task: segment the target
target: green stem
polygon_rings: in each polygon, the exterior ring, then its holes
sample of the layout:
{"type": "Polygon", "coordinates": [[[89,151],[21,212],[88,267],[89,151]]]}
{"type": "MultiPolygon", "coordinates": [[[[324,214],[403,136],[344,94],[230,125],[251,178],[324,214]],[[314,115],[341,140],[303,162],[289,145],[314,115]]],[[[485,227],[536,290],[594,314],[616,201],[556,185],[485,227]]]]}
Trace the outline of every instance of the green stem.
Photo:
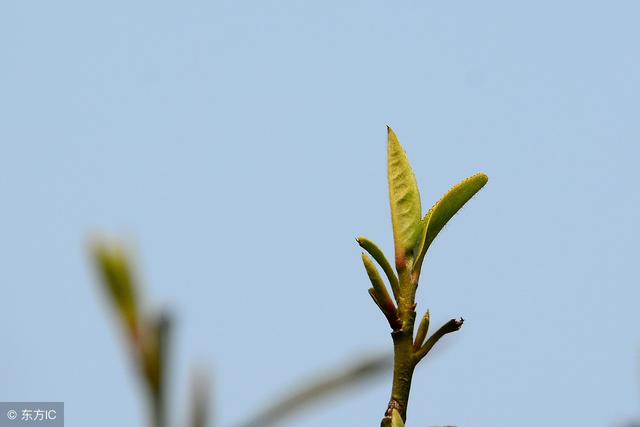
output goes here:
{"type": "Polygon", "coordinates": [[[415,367],[413,356],[413,324],[411,323],[409,327],[392,333],[394,344],[394,370],[391,397],[385,417],[391,417],[393,409],[397,410],[405,421],[409,398],[412,378],[415,367]]]}
{"type": "Polygon", "coordinates": [[[417,284],[411,278],[411,267],[410,263],[399,271],[399,276],[401,293],[398,303],[398,315],[401,320],[401,328],[393,331],[391,335],[394,343],[394,369],[391,396],[385,416],[381,423],[382,427],[390,425],[392,413],[395,408],[399,413],[404,421],[406,416],[413,373],[416,365],[413,346],[413,337],[416,314],[415,309],[415,288],[417,284]]]}

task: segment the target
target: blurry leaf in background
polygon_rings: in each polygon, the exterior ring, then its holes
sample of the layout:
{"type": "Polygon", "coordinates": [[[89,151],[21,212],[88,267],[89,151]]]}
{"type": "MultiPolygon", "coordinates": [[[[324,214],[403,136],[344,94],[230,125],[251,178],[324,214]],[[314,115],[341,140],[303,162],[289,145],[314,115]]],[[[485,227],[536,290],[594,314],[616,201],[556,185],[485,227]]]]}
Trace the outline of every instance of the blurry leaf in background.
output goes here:
{"type": "Polygon", "coordinates": [[[392,364],[392,356],[386,353],[371,357],[355,362],[345,369],[327,372],[321,375],[317,379],[308,381],[308,384],[293,391],[283,398],[244,423],[237,427],[266,427],[278,425],[285,419],[334,394],[371,379],[376,376],[390,371],[392,364]]]}
{"type": "Polygon", "coordinates": [[[129,257],[125,250],[123,245],[100,239],[93,242],[91,246],[95,263],[102,282],[105,286],[107,293],[120,313],[130,331],[133,335],[137,334],[139,311],[139,307],[138,286],[132,274],[132,268],[130,264],[129,257]]]}
{"type": "Polygon", "coordinates": [[[139,293],[140,287],[133,274],[133,263],[123,244],[98,238],[91,244],[93,257],[102,283],[117,313],[120,317],[127,333],[133,361],[141,381],[146,387],[150,411],[151,425],[155,427],[167,427],[169,416],[168,406],[165,401],[169,347],[169,336],[171,325],[169,312],[149,313],[142,309],[139,293]]]}

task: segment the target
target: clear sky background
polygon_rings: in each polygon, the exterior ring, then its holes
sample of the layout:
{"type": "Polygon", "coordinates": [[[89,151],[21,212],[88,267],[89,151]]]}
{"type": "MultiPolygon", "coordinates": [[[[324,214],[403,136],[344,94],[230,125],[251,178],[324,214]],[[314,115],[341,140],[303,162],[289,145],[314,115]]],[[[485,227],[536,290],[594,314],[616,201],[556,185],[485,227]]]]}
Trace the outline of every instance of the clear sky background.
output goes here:
{"type": "MultiPolygon", "coordinates": [[[[451,336],[415,376],[408,426],[617,426],[640,417],[640,341],[638,256],[640,197],[638,190],[640,63],[638,52],[640,4],[636,1],[284,1],[7,1],[0,2],[0,249],[2,288],[0,311],[0,400],[63,400],[68,426],[146,426],[145,414],[115,320],[97,287],[86,251],[88,237],[98,232],[122,236],[134,245],[151,306],[169,306],[176,314],[173,407],[182,418],[191,366],[208,366],[214,380],[216,416],[224,427],[243,419],[308,374],[391,346],[387,325],[367,294],[368,283],[354,238],[364,234],[392,253],[385,166],[386,124],[394,127],[417,173],[425,208],[461,178],[484,170],[491,182],[445,229],[430,250],[418,296],[419,312],[430,307],[434,325],[459,315],[467,320],[462,331],[451,336]]],[[[376,426],[389,398],[389,376],[290,421],[287,426],[376,426]]]]}

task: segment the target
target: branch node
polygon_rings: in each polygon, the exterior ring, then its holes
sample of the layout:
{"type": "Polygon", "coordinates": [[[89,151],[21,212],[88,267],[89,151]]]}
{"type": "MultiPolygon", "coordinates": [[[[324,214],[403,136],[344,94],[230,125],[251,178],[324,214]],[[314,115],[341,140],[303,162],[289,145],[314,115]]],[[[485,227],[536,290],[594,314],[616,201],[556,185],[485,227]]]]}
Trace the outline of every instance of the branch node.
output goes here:
{"type": "Polygon", "coordinates": [[[388,405],[388,407],[385,413],[385,417],[391,418],[393,413],[394,409],[401,413],[402,413],[402,407],[398,401],[394,399],[391,399],[388,405]]]}

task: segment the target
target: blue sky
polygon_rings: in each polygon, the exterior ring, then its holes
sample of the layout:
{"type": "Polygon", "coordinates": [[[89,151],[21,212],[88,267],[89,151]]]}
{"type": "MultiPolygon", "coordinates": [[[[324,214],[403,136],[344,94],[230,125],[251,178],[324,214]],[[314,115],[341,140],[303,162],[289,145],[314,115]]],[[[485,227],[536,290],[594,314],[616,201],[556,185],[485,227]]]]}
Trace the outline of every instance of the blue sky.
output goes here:
{"type": "MultiPolygon", "coordinates": [[[[637,317],[640,196],[637,187],[640,77],[638,3],[633,1],[260,1],[6,1],[0,5],[0,182],[3,208],[0,234],[2,272],[0,400],[63,400],[69,426],[145,425],[145,415],[116,324],[95,283],[86,251],[88,238],[98,232],[124,237],[135,249],[151,307],[169,306],[176,314],[173,405],[182,418],[191,366],[211,369],[219,426],[237,422],[309,373],[391,346],[387,324],[370,300],[354,236],[365,235],[392,252],[385,168],[386,124],[393,126],[413,163],[426,207],[459,180],[480,170],[491,176],[488,186],[441,233],[426,260],[417,309],[430,309],[435,324],[460,315],[467,320],[462,331],[450,337],[415,376],[408,426],[451,425],[480,427],[558,425],[615,426],[640,416],[640,335],[637,317]]],[[[299,427],[376,425],[389,397],[389,377],[289,422],[299,427]]]]}

